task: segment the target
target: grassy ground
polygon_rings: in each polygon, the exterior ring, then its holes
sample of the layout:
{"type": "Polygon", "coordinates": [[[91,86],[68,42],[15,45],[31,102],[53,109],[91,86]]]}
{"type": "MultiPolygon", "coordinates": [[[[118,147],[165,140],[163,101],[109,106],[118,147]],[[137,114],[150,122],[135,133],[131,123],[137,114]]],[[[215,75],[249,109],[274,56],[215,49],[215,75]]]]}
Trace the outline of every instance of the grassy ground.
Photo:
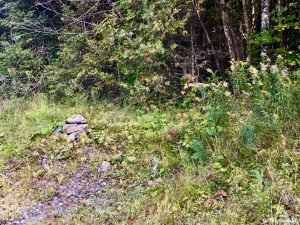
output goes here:
{"type": "Polygon", "coordinates": [[[162,108],[152,105],[140,108],[132,107],[121,107],[103,102],[95,104],[89,104],[80,99],[70,100],[66,103],[55,103],[42,96],[37,96],[29,100],[20,99],[2,100],[0,104],[0,175],[0,221],[5,224],[25,211],[31,208],[34,202],[48,203],[58,196],[68,199],[58,189],[62,186],[69,188],[79,171],[87,165],[89,169],[78,175],[83,176],[88,186],[96,184],[94,178],[105,180],[107,187],[104,191],[93,192],[93,200],[111,200],[115,203],[126,202],[126,204],[104,204],[101,211],[85,201],[91,197],[84,197],[76,203],[79,208],[69,211],[64,215],[58,213],[52,214],[46,218],[32,220],[30,224],[224,224],[279,224],[290,221],[300,222],[300,184],[299,179],[300,147],[300,123],[299,116],[286,117],[280,114],[260,114],[245,100],[238,103],[228,96],[228,105],[221,104],[222,100],[215,105],[198,103],[182,108],[169,106],[162,108]],[[65,119],[74,114],[81,114],[88,119],[89,127],[89,134],[82,137],[77,144],[68,144],[64,139],[50,137],[51,131],[58,125],[63,124],[65,119]],[[97,169],[100,163],[105,160],[113,165],[107,173],[101,174],[97,169]],[[40,161],[44,158],[48,159],[46,166],[40,161]]]}

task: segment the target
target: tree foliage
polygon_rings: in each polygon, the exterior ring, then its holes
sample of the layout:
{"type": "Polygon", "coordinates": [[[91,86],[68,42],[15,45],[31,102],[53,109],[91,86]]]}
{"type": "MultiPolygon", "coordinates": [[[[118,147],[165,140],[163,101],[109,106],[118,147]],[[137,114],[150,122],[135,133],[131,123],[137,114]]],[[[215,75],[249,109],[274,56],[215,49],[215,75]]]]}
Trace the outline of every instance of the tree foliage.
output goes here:
{"type": "Polygon", "coordinates": [[[224,79],[230,77],[228,70],[231,61],[249,61],[257,66],[261,61],[261,52],[275,62],[279,61],[277,56],[285,58],[279,63],[296,70],[300,63],[298,51],[299,45],[299,2],[295,0],[286,1],[228,0],[197,0],[189,1],[185,0],[137,1],[130,0],[68,1],[51,0],[11,1],[0,1],[0,38],[1,59],[0,68],[0,80],[1,94],[7,96],[14,94],[23,95],[30,92],[43,90],[56,95],[67,95],[77,92],[82,92],[91,97],[130,96],[137,98],[163,98],[181,94],[184,77],[189,74],[195,82],[209,78],[208,68],[224,79]]]}

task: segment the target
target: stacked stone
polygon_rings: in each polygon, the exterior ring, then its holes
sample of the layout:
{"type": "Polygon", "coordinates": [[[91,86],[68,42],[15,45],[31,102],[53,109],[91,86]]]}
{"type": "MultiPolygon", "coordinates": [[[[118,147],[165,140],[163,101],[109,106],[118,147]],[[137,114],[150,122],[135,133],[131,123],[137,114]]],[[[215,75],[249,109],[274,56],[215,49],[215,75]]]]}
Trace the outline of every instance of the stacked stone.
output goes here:
{"type": "Polygon", "coordinates": [[[66,120],[66,124],[63,127],[63,132],[68,135],[68,140],[72,142],[79,138],[79,136],[83,133],[87,131],[88,127],[87,121],[83,116],[79,115],[74,115],[72,116],[66,120]]]}
{"type": "Polygon", "coordinates": [[[66,120],[66,124],[62,127],[58,127],[53,131],[52,135],[55,136],[59,134],[59,133],[63,133],[66,135],[69,142],[73,142],[79,138],[81,134],[87,131],[88,127],[87,121],[83,116],[79,115],[74,115],[72,116],[66,120]]]}

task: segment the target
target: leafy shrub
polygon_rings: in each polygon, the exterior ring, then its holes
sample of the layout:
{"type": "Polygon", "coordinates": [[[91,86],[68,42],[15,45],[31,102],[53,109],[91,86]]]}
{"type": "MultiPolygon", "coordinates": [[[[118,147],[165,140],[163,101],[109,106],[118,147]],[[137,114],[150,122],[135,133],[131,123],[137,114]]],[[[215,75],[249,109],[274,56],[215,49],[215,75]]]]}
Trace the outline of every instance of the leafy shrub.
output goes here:
{"type": "Polygon", "coordinates": [[[246,147],[255,147],[256,141],[257,139],[255,134],[252,128],[247,124],[243,124],[240,130],[238,135],[238,139],[239,143],[246,147]]]}
{"type": "Polygon", "coordinates": [[[46,77],[43,73],[43,69],[45,65],[43,58],[34,51],[32,49],[24,48],[22,43],[18,42],[18,43],[3,46],[3,51],[0,52],[0,95],[6,97],[14,95],[21,96],[27,95],[33,92],[37,92],[39,90],[44,86],[46,81],[46,77]]]}
{"type": "Polygon", "coordinates": [[[198,161],[199,163],[203,163],[208,157],[209,154],[208,153],[204,145],[201,140],[197,139],[194,139],[192,142],[191,147],[193,154],[191,158],[194,160],[198,161]]]}
{"type": "MultiPolygon", "coordinates": [[[[146,101],[143,99],[159,98],[168,94],[166,84],[168,80],[165,75],[168,73],[166,62],[171,59],[170,52],[171,47],[174,42],[169,36],[176,34],[176,32],[183,29],[186,20],[179,15],[180,8],[182,3],[178,1],[142,2],[133,2],[129,0],[117,1],[113,3],[114,10],[108,10],[103,16],[105,17],[98,23],[93,25],[90,32],[82,32],[76,35],[63,37],[61,39],[62,45],[57,57],[49,67],[47,71],[53,78],[48,90],[53,94],[69,95],[80,92],[85,94],[91,98],[107,98],[112,99],[129,97],[134,102],[141,102],[146,101]]],[[[172,85],[167,87],[171,89],[172,85]]]]}
{"type": "Polygon", "coordinates": [[[267,47],[268,51],[268,55],[272,56],[270,60],[274,63],[279,60],[275,57],[280,54],[282,57],[280,61],[282,65],[287,67],[296,69],[300,64],[300,56],[298,52],[297,47],[299,40],[298,36],[299,24],[298,13],[299,4],[290,2],[283,7],[279,7],[271,13],[270,12],[270,17],[274,25],[270,27],[270,29],[262,31],[256,34],[252,35],[248,44],[249,53],[252,59],[255,59],[256,63],[260,62],[261,45],[267,47]],[[290,41],[293,40],[294,44],[284,44],[285,40],[285,34],[288,32],[290,36],[290,41]]]}

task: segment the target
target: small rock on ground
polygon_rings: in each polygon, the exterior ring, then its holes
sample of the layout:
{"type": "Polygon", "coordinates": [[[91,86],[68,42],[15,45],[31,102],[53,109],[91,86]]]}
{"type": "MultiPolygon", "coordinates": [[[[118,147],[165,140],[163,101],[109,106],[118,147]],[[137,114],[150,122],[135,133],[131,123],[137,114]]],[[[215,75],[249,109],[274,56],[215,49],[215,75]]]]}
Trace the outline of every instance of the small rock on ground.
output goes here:
{"type": "Polygon", "coordinates": [[[105,161],[104,160],[101,164],[99,169],[97,170],[100,172],[105,172],[109,170],[110,166],[111,166],[109,162],[105,161]]]}

